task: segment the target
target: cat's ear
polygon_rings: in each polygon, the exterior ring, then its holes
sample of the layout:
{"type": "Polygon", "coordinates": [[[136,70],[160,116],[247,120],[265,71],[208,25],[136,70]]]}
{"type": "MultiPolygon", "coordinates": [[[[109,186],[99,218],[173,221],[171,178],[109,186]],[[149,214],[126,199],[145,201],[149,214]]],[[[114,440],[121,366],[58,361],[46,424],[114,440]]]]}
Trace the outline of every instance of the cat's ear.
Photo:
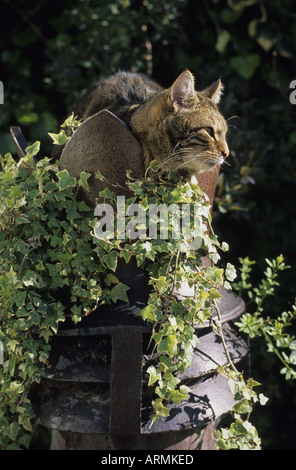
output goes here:
{"type": "Polygon", "coordinates": [[[220,79],[214,83],[201,92],[199,93],[211,99],[216,104],[218,104],[220,101],[223,91],[223,84],[222,84],[220,79]]]}
{"type": "Polygon", "coordinates": [[[172,86],[170,90],[170,97],[169,95],[170,105],[175,109],[173,110],[177,111],[181,108],[188,108],[191,106],[196,95],[194,87],[194,78],[190,71],[186,70],[178,77],[172,86]]]}

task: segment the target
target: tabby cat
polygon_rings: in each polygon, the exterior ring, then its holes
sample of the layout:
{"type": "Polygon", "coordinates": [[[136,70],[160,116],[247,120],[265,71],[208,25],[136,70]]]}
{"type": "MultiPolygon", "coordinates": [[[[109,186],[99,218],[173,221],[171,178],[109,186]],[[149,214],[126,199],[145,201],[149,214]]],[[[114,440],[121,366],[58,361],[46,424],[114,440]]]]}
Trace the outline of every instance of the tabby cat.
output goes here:
{"type": "Polygon", "coordinates": [[[120,72],[108,78],[103,79],[89,89],[73,110],[74,114],[83,120],[103,109],[108,109],[125,123],[143,147],[146,168],[152,160],[156,160],[160,163],[163,170],[178,169],[185,169],[189,174],[211,169],[214,165],[223,163],[229,152],[226,140],[227,125],[217,106],[220,100],[223,86],[219,80],[201,92],[194,91],[194,78],[190,71],[185,70],[177,79],[169,89],[164,89],[143,75],[134,73],[120,72]]]}

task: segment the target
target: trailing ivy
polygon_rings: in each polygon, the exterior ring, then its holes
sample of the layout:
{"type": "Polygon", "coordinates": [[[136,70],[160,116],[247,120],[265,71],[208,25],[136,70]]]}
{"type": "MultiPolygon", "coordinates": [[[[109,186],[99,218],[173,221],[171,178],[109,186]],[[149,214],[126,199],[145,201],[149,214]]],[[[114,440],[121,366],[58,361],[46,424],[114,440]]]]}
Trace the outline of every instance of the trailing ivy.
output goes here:
{"type": "MultiPolygon", "coordinates": [[[[273,297],[276,293],[276,289],[279,285],[278,276],[281,271],[291,268],[285,264],[284,256],[280,255],[274,260],[265,259],[267,267],[264,272],[264,276],[257,286],[253,286],[250,280],[252,266],[256,263],[248,258],[240,258],[240,279],[232,284],[239,295],[246,297],[247,312],[243,314],[235,324],[241,332],[247,334],[250,339],[263,337],[268,352],[274,354],[282,365],[280,372],[287,380],[296,380],[295,356],[296,342],[295,328],[296,314],[296,301],[292,306],[292,310],[282,313],[274,319],[264,313],[264,303],[268,297],[273,297]]],[[[246,450],[260,448],[261,442],[256,429],[249,421],[250,416],[256,402],[265,405],[268,399],[262,393],[256,394],[252,388],[261,384],[251,378],[245,382],[239,378],[240,374],[233,368],[226,373],[229,378],[229,385],[237,401],[232,410],[233,421],[229,427],[218,430],[215,434],[218,448],[225,450],[232,449],[246,450]]],[[[225,374],[225,368],[219,368],[220,373],[225,374]]]]}
{"type": "MultiPolygon", "coordinates": [[[[113,270],[116,271],[116,258],[124,257],[127,261],[134,255],[138,266],[149,272],[149,283],[152,287],[147,305],[141,312],[142,319],[151,324],[153,331],[151,341],[153,345],[152,356],[155,351],[159,358],[157,365],[151,364],[147,371],[149,379],[148,386],[154,386],[155,392],[152,420],[157,420],[159,416],[168,416],[169,412],[168,404],[173,402],[178,404],[188,396],[189,390],[176,375],[183,372],[191,364],[194,347],[198,342],[193,325],[204,323],[211,318],[216,300],[222,297],[218,290],[227,281],[225,277],[227,273],[216,265],[219,258],[219,243],[216,236],[208,228],[211,224],[211,210],[206,195],[202,193],[196,182],[180,182],[180,177],[173,174],[168,175],[166,180],[153,175],[142,181],[130,181],[128,185],[135,195],[126,201],[126,208],[136,201],[148,212],[151,206],[160,207],[164,204],[174,212],[179,207],[185,207],[190,213],[190,225],[180,238],[175,236],[179,230],[178,221],[172,216],[167,219],[168,227],[165,240],[159,236],[153,239],[144,235],[132,242],[128,236],[119,244],[117,231],[115,230],[115,241],[98,240],[98,251],[103,259],[107,247],[114,256],[112,260],[113,270]],[[181,294],[180,290],[184,284],[190,288],[192,293],[180,302],[178,298],[181,294]],[[213,262],[213,266],[203,266],[203,259],[206,255],[213,262]],[[193,249],[193,234],[198,245],[198,250],[193,249]]],[[[117,197],[108,190],[105,194],[115,203],[117,197]]],[[[127,217],[126,226],[133,222],[133,217],[127,217]]],[[[232,273],[230,264],[227,270],[232,273]]]]}
{"type": "MultiPolygon", "coordinates": [[[[260,448],[260,439],[248,419],[254,403],[266,403],[265,397],[252,391],[259,383],[252,379],[246,380],[236,369],[226,348],[218,304],[220,286],[230,287],[236,275],[234,267],[228,264],[224,270],[218,266],[221,251],[229,249],[227,244],[219,242],[211,227],[211,211],[207,197],[199,188],[196,181],[183,181],[174,174],[163,176],[157,174],[157,166],[154,161],[142,181],[129,179],[128,184],[134,195],[125,201],[125,209],[137,201],[147,215],[152,205],[189,210],[189,225],[179,238],[180,227],[176,218],[169,216],[166,236],[151,236],[143,231],[142,222],[134,214],[125,216],[125,237],[119,236],[116,221],[112,238],[98,236],[98,221],[93,212],[84,202],[77,200],[77,192],[81,186],[87,190],[89,173],[83,172],[78,180],[71,177],[66,170],[60,171],[57,165],[45,157],[35,163],[34,158],[39,151],[39,142],[27,148],[27,155],[16,164],[10,153],[1,158],[0,194],[0,339],[4,352],[4,362],[0,367],[0,449],[21,449],[29,446],[34,413],[28,394],[32,385],[40,380],[49,359],[51,337],[57,333],[59,323],[69,317],[76,325],[85,316],[91,314],[99,305],[128,300],[129,287],[120,282],[116,275],[118,261],[122,259],[127,263],[132,259],[148,273],[151,290],[147,304],[140,312],[141,318],[152,325],[151,348],[151,361],[147,369],[147,381],[152,390],[153,422],[161,416],[168,416],[170,403],[180,404],[188,395],[191,390],[177,378],[192,362],[193,350],[198,341],[195,332],[195,325],[211,319],[214,310],[219,319],[212,323],[214,331],[221,339],[229,362],[217,371],[227,376],[236,400],[234,408],[234,422],[228,430],[220,430],[216,437],[219,448],[234,448],[232,442],[241,443],[239,448],[260,448]],[[184,283],[191,291],[191,295],[178,301],[184,283]],[[140,235],[134,239],[130,237],[131,226],[140,235]],[[203,260],[205,256],[212,261],[212,266],[205,266],[203,260]]],[[[99,193],[105,202],[116,203],[116,195],[108,189],[99,193]]],[[[52,136],[54,141],[60,144],[65,142],[64,132],[52,136]]],[[[72,116],[66,123],[74,129],[77,124],[72,116]]],[[[240,324],[244,331],[248,317],[243,317],[240,324]]],[[[279,260],[277,267],[280,271],[283,265],[279,260]]],[[[269,279],[274,279],[272,272],[268,271],[269,279]]],[[[103,178],[98,171],[97,178],[103,178]]],[[[247,285],[246,276],[242,282],[247,285]]]]}
{"type": "Polygon", "coordinates": [[[59,323],[64,321],[66,315],[71,315],[75,323],[80,320],[81,316],[97,306],[104,297],[101,286],[101,276],[103,268],[92,248],[89,221],[94,215],[83,202],[77,202],[73,193],[76,181],[63,172],[59,172],[57,165],[52,165],[46,157],[37,163],[36,168],[32,168],[32,159],[39,147],[38,143],[27,149],[27,156],[17,164],[9,154],[1,157],[0,190],[0,337],[4,352],[4,364],[0,366],[0,448],[5,449],[16,449],[28,446],[32,424],[33,410],[27,395],[32,383],[39,382],[48,358],[50,349],[49,340],[57,331],[59,323]],[[70,289],[70,297],[58,301],[56,293],[64,288],[70,289]]]}

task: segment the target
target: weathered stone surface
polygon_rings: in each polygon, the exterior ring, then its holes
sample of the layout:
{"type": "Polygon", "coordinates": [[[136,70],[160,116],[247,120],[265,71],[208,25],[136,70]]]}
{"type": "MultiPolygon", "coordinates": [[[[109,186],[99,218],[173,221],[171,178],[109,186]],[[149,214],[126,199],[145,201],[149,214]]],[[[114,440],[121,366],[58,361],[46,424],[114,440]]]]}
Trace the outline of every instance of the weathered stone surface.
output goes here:
{"type": "Polygon", "coordinates": [[[96,205],[96,201],[99,196],[99,191],[103,190],[107,187],[117,194],[129,197],[132,195],[126,186],[126,171],[130,169],[132,177],[137,178],[143,177],[145,172],[142,151],[140,144],[124,123],[109,111],[103,110],[84,121],[67,143],[62,153],[60,160],[60,169],[67,169],[71,176],[77,178],[83,170],[92,174],[89,180],[90,192],[82,190],[82,198],[93,207],[96,205]],[[94,176],[98,169],[107,181],[101,181],[94,176]],[[113,185],[118,185],[117,188],[113,185]]]}

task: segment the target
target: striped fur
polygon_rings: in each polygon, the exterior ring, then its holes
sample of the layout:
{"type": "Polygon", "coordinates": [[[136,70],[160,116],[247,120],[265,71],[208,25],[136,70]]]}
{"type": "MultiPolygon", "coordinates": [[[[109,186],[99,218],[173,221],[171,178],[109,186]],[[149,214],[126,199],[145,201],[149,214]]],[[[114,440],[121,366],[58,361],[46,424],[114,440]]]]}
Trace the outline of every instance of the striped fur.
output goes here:
{"type": "Polygon", "coordinates": [[[143,146],[146,167],[153,160],[157,160],[164,171],[171,169],[181,169],[191,173],[208,170],[216,164],[221,164],[228,155],[228,147],[226,141],[227,123],[217,108],[223,88],[219,80],[201,92],[195,91],[193,75],[187,69],[177,79],[170,88],[164,89],[143,75],[124,72],[120,72],[108,78],[102,80],[88,90],[86,94],[77,104],[73,111],[75,115],[83,120],[103,109],[107,109],[124,121],[143,146]]]}

